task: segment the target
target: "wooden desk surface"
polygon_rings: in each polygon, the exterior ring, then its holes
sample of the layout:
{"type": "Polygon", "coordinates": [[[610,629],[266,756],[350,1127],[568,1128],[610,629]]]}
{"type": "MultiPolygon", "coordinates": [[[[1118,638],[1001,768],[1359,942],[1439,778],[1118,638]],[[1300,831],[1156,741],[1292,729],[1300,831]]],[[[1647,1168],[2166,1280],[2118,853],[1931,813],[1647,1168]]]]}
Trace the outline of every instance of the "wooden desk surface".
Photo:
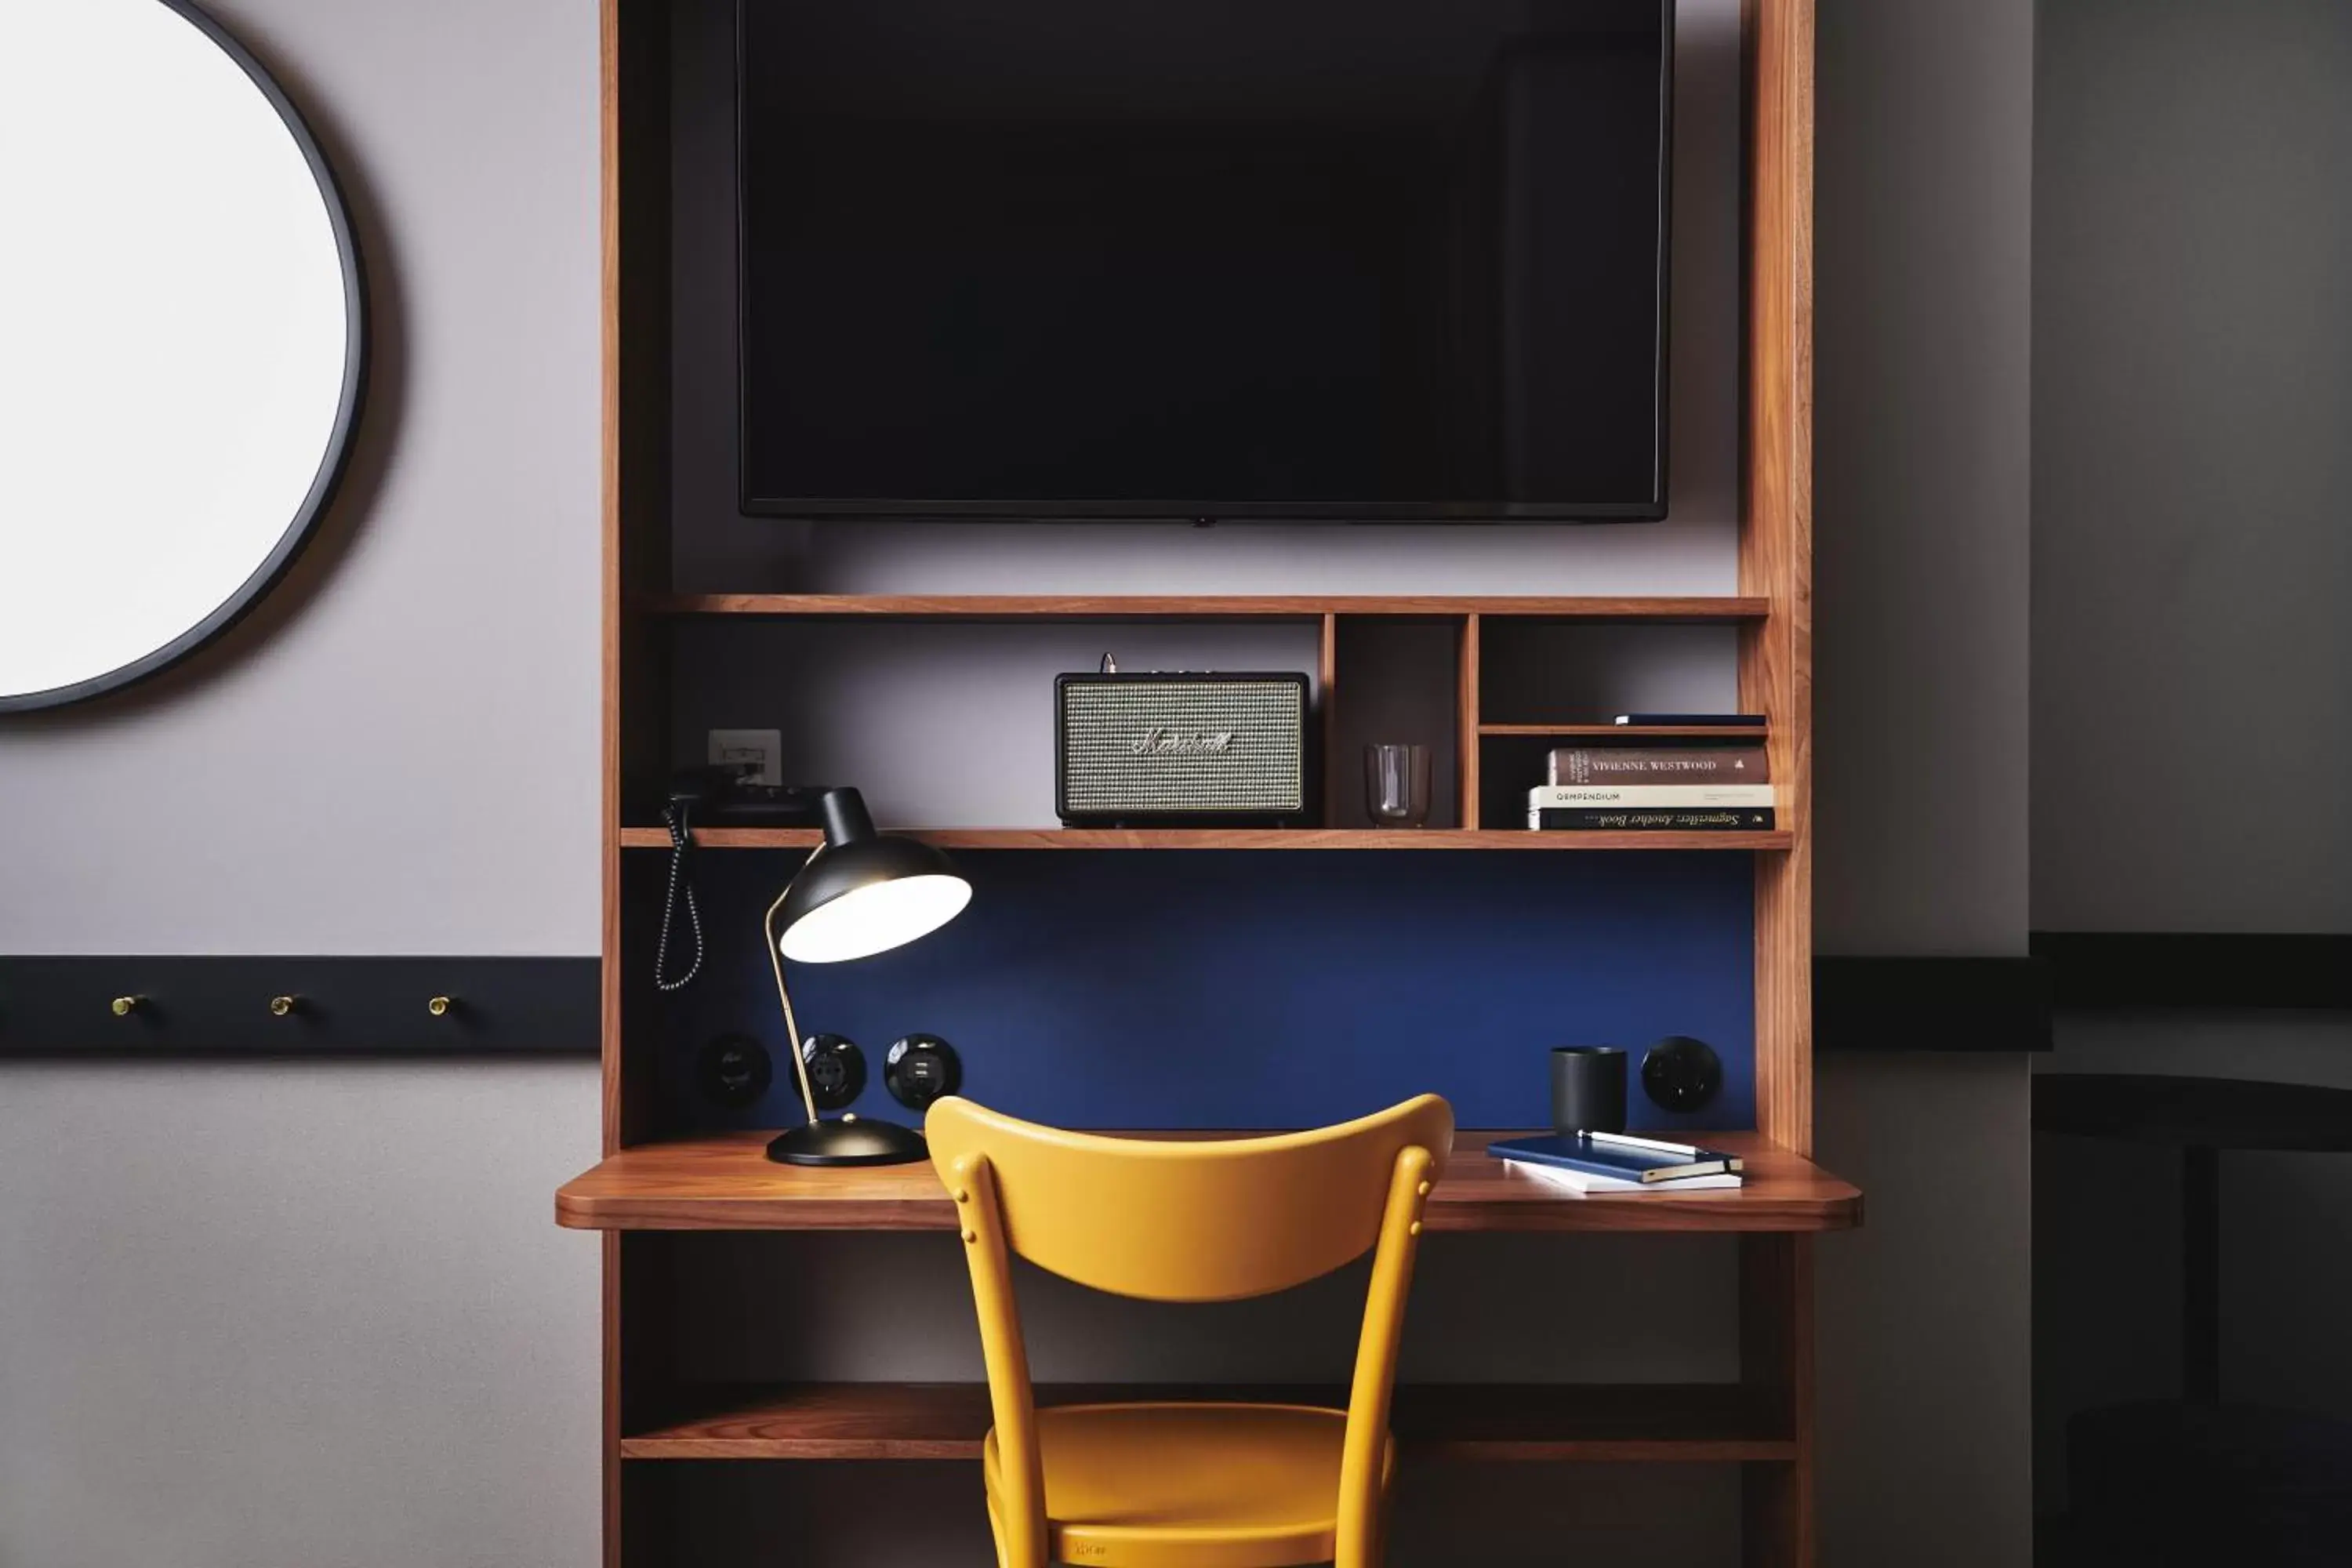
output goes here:
{"type": "MultiPolygon", "coordinates": [[[[568,1183],[556,1194],[556,1221],[578,1229],[914,1231],[955,1229],[954,1207],[929,1164],[821,1170],[778,1165],[763,1156],[772,1131],[721,1133],[625,1149],[568,1183]]],[[[1851,1228],[1862,1223],[1862,1194],[1854,1186],[1750,1132],[1707,1132],[1695,1140],[1745,1157],[1748,1181],[1741,1189],[1677,1194],[1578,1194],[1512,1172],[1484,1152],[1487,1143],[1508,1133],[1460,1131],[1446,1172],[1430,1198],[1426,1222],[1432,1231],[1531,1231],[1808,1232],[1851,1228]]]]}

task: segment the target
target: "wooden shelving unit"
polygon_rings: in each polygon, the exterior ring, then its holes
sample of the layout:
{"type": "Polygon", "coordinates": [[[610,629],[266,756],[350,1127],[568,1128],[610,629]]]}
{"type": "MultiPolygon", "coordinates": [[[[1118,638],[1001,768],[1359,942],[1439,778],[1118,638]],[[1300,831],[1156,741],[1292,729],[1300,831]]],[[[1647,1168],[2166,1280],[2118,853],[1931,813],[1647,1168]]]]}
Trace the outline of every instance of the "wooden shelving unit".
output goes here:
{"type": "MultiPolygon", "coordinates": [[[[951,1206],[926,1168],[811,1173],[767,1163],[756,1132],[678,1137],[668,1121],[647,953],[624,944],[624,876],[640,876],[667,834],[650,824],[675,758],[671,705],[679,641],[749,620],[841,626],[881,623],[1288,622],[1314,627],[1325,750],[1342,739],[1366,647],[1410,647],[1441,703],[1456,807],[1451,823],[1409,833],[1333,826],[1249,831],[1076,831],[1036,826],[930,829],[931,842],[965,850],[1402,850],[1731,852],[1753,863],[1755,1126],[1707,1135],[1748,1155],[1753,1179],[1738,1193],[1580,1198],[1506,1174],[1467,1133],[1428,1211],[1436,1247],[1462,1232],[1719,1234],[1738,1238],[1740,1376],[1725,1385],[1426,1385],[1400,1390],[1395,1426],[1408,1454],[1466,1460],[1737,1463],[1743,1468],[1744,1561],[1751,1568],[1799,1568],[1813,1560],[1811,1236],[1861,1223],[1861,1194],[1812,1163],[1811,716],[1812,0],[1745,0],[1743,31],[1739,526],[1734,593],[1717,596],[881,595],[676,592],[672,577],[672,8],[667,0],[602,0],[604,325],[604,1158],[557,1195],[559,1223],[603,1232],[605,1568],[640,1568],[672,1558],[650,1472],[680,1472],[677,1460],[971,1460],[988,1417],[977,1386],[916,1384],[703,1384],[679,1375],[669,1253],[681,1231],[891,1230],[949,1236],[951,1206]],[[1482,711],[1486,687],[1535,622],[1736,641],[1737,703],[1769,724],[1737,735],[1766,744],[1780,826],[1764,834],[1530,833],[1496,820],[1543,742],[1685,740],[1686,730],[1611,726],[1606,711],[1482,711]]],[[[716,827],[695,835],[709,848],[793,850],[816,842],[811,830],[716,827]]],[[[1336,767],[1327,769],[1326,820],[1338,824],[1336,767]]]]}

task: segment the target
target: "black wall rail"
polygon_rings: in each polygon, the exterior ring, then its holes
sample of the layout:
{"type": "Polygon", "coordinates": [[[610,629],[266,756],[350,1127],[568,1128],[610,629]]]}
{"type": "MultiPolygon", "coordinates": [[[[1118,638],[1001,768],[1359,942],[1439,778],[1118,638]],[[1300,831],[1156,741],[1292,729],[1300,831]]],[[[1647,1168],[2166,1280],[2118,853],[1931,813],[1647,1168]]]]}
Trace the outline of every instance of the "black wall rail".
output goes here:
{"type": "Polygon", "coordinates": [[[1826,1051],[1918,1051],[1969,1052],[2049,1051],[2052,1047],[2052,979],[2046,964],[2031,957],[1820,957],[1814,960],[1814,1023],[1816,1049],[1826,1051]]]}
{"type": "MultiPolygon", "coordinates": [[[[0,1058],[275,1058],[499,1055],[594,1057],[600,1047],[600,960],[589,957],[0,956],[0,1058]]],[[[2047,1051],[2053,1008],[2352,1008],[2352,935],[2034,932],[2032,958],[1817,957],[1814,968],[1816,1046],[1822,1050],[2047,1051]]]]}
{"type": "Polygon", "coordinates": [[[2032,934],[2031,949],[2053,965],[2057,1005],[2068,1008],[2343,1009],[2352,1006],[2352,933],[2174,933],[2040,931],[2032,934]]]}
{"type": "Polygon", "coordinates": [[[601,960],[586,957],[0,956],[0,1058],[278,1058],[490,1055],[593,1057],[600,1050],[601,960]]]}

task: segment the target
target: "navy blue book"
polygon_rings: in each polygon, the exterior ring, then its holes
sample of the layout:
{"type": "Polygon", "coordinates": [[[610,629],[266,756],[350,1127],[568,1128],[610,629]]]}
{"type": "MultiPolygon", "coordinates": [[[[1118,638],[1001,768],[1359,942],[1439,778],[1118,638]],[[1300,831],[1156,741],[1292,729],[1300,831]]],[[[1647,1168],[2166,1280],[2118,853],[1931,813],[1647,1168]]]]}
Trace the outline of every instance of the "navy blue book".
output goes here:
{"type": "Polygon", "coordinates": [[[1499,1141],[1488,1145],[1488,1152],[1497,1159],[1561,1170],[1632,1184],[1658,1185],[1693,1178],[1738,1174],[1744,1167],[1740,1158],[1705,1149],[1622,1134],[1566,1133],[1499,1141]]]}

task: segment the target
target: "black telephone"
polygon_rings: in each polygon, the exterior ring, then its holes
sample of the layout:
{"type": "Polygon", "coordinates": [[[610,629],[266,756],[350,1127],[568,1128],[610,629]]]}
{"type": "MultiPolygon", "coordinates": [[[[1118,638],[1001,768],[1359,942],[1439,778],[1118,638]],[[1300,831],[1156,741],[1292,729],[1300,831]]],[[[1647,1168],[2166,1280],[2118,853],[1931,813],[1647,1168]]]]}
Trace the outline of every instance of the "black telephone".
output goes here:
{"type": "Polygon", "coordinates": [[[753,782],[755,770],[744,766],[715,764],[681,769],[674,775],[669,796],[671,813],[689,812],[694,820],[707,826],[818,826],[823,822],[818,804],[831,785],[773,784],[753,782]]]}
{"type": "Polygon", "coordinates": [[[663,818],[671,838],[672,853],[656,960],[657,988],[664,992],[680,991],[697,976],[703,962],[705,944],[698,904],[688,867],[694,826],[815,826],[823,821],[818,804],[830,786],[772,785],[752,782],[752,770],[732,765],[709,765],[682,769],[675,774],[663,818]],[[692,956],[682,974],[671,978],[668,955],[673,922],[681,904],[686,911],[693,942],[692,956]]]}

